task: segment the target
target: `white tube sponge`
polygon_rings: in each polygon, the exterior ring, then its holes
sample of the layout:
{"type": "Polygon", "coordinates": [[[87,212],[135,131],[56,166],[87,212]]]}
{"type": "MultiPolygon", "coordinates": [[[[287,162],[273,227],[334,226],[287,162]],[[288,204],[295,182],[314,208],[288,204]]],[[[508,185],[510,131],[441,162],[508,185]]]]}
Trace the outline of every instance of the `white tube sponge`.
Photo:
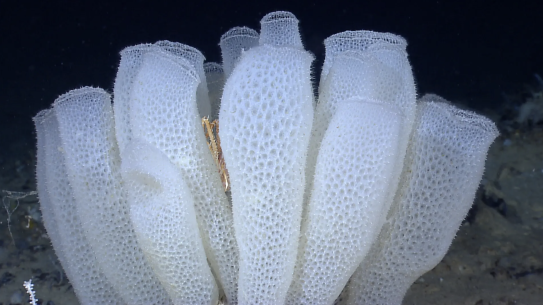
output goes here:
{"type": "Polygon", "coordinates": [[[38,152],[37,159],[37,181],[41,209],[45,226],[53,244],[56,253],[81,304],[123,304],[122,300],[115,291],[102,272],[96,259],[95,255],[86,238],[76,208],[73,191],[68,178],[64,156],[55,113],[51,108],[40,112],[34,119],[36,127],[38,142],[37,148],[38,152]]]}
{"type": "Polygon", "coordinates": [[[388,192],[395,187],[395,167],[401,166],[400,140],[404,117],[398,107],[369,100],[351,100],[340,104],[327,130],[319,152],[313,187],[306,221],[302,227],[300,246],[293,284],[290,288],[287,304],[332,304],[339,294],[368,251],[379,232],[388,208],[388,192]]]}
{"type": "Polygon", "coordinates": [[[418,105],[415,126],[408,150],[399,188],[380,235],[378,242],[373,245],[371,251],[352,277],[348,291],[348,304],[401,304],[405,292],[417,278],[437,265],[444,256],[473,201],[475,193],[483,173],[486,154],[490,145],[498,134],[495,125],[488,119],[468,111],[458,109],[434,95],[426,95],[418,105]]]}
{"type": "MultiPolygon", "coordinates": [[[[403,159],[415,115],[416,100],[415,85],[407,55],[405,50],[407,43],[402,37],[394,34],[365,31],[347,31],[330,36],[325,40],[326,56],[321,76],[319,88],[319,101],[317,105],[310,143],[306,173],[306,177],[313,177],[318,151],[324,134],[340,102],[354,98],[375,100],[394,105],[400,109],[405,117],[400,146],[402,153],[398,158],[403,159]]],[[[312,180],[307,182],[304,204],[307,205],[308,197],[312,187],[312,180]]],[[[395,177],[398,179],[402,167],[398,167],[395,177]]],[[[390,194],[394,195],[394,190],[390,190],[390,194]]]]}
{"type": "Polygon", "coordinates": [[[354,50],[363,51],[367,50],[370,45],[383,43],[396,46],[405,51],[408,42],[401,36],[389,33],[383,33],[364,30],[360,30],[358,31],[346,31],[335,34],[324,40],[325,50],[325,60],[322,68],[319,87],[320,88],[326,79],[329,72],[338,54],[348,50],[354,50]]]}
{"type": "Polygon", "coordinates": [[[180,172],[162,152],[148,143],[135,139],[126,147],[122,157],[122,175],[127,191],[131,218],[138,240],[139,244],[155,273],[175,304],[201,304],[216,305],[218,298],[218,289],[208,264],[197,224],[193,198],[180,172]]]}
{"type": "Polygon", "coordinates": [[[122,154],[125,146],[132,140],[132,134],[130,122],[130,110],[129,103],[130,95],[135,77],[139,71],[143,59],[143,55],[152,49],[156,47],[151,44],[140,44],[125,48],[120,53],[121,58],[115,80],[114,89],[114,112],[116,137],[119,150],[122,154]]]}
{"type": "Polygon", "coordinates": [[[292,277],[297,252],[305,177],[304,168],[313,115],[312,89],[310,79],[310,65],[313,58],[310,54],[297,48],[262,45],[245,52],[227,82],[224,90],[220,114],[220,135],[224,157],[230,176],[236,237],[240,251],[239,300],[241,304],[280,304],[284,302],[292,277]]]}
{"type": "Polygon", "coordinates": [[[65,93],[55,101],[54,107],[59,125],[62,144],[65,153],[67,173],[74,192],[78,215],[88,241],[94,251],[102,271],[124,301],[129,304],[170,304],[170,300],[145,259],[143,253],[137,244],[136,236],[129,218],[129,207],[126,199],[127,195],[122,186],[120,171],[120,159],[114,135],[113,114],[109,94],[98,88],[85,87],[65,93]]]}
{"type": "MultiPolygon", "coordinates": [[[[39,112],[33,119],[35,126],[37,137],[37,146],[36,175],[37,189],[44,226],[54,248],[56,254],[70,280],[72,280],[70,276],[72,271],[71,266],[67,266],[69,254],[65,253],[60,233],[63,229],[59,228],[58,217],[55,210],[56,199],[54,190],[50,189],[49,185],[53,186],[54,182],[50,182],[47,177],[49,172],[55,171],[56,167],[64,171],[63,176],[66,176],[64,160],[60,161],[63,163],[57,165],[49,156],[52,156],[51,151],[57,150],[61,150],[61,145],[54,145],[46,134],[54,132],[58,133],[58,126],[54,111],[50,109],[46,109],[39,112]]],[[[72,192],[71,187],[63,187],[57,192],[63,194],[58,197],[64,197],[64,193],[72,192]]],[[[80,285],[76,282],[72,284],[76,292],[80,285]]],[[[79,280],[74,278],[74,281],[79,280]]]]}
{"type": "Polygon", "coordinates": [[[243,51],[246,51],[259,44],[259,33],[252,29],[247,27],[234,27],[221,36],[219,46],[220,44],[222,59],[222,64],[226,78],[231,74],[243,51]]]}
{"type": "MultiPolygon", "coordinates": [[[[167,41],[159,41],[154,44],[141,44],[125,48],[120,52],[121,58],[117,74],[115,79],[114,92],[114,104],[115,128],[118,145],[121,154],[125,146],[129,143],[132,138],[132,132],[130,118],[130,97],[134,83],[135,78],[141,68],[145,54],[153,50],[162,50],[180,58],[187,60],[193,67],[201,80],[205,80],[205,75],[203,67],[203,62],[205,59],[202,53],[193,47],[179,43],[167,41]]],[[[197,102],[200,116],[207,116],[211,114],[211,107],[208,94],[207,82],[203,81],[198,85],[197,94],[197,102]]]]}
{"type": "Polygon", "coordinates": [[[185,59],[157,49],[146,53],[140,71],[135,79],[130,102],[130,121],[134,139],[141,139],[152,144],[165,154],[180,171],[193,196],[197,218],[207,256],[218,283],[224,291],[230,304],[235,304],[237,299],[238,265],[238,253],[234,234],[232,213],[215,164],[207,145],[196,103],[196,92],[200,79],[194,67],[185,59]]]}
{"type": "MultiPolygon", "coordinates": [[[[313,177],[318,153],[322,140],[330,122],[339,104],[352,98],[374,100],[397,107],[405,118],[402,128],[401,146],[402,152],[397,158],[403,159],[415,113],[416,100],[414,92],[415,85],[411,73],[410,66],[404,51],[399,49],[394,52],[385,52],[381,55],[379,51],[371,51],[349,50],[337,55],[333,65],[327,78],[320,89],[319,102],[316,107],[315,116],[309,147],[309,151],[306,172],[306,177],[313,177]],[[396,65],[387,65],[384,61],[394,61],[396,65]],[[405,92],[413,92],[413,94],[405,94],[405,92]],[[400,60],[396,60],[399,56],[400,60]]],[[[305,204],[307,204],[313,181],[307,181],[305,204]]],[[[395,176],[398,180],[402,167],[398,167],[395,176]]],[[[390,194],[394,195],[394,190],[390,190],[390,194]]]]}
{"type": "Polygon", "coordinates": [[[303,50],[303,46],[298,26],[299,21],[297,19],[291,12],[283,11],[276,11],[265,15],[261,20],[261,32],[259,38],[259,44],[263,45],[286,46],[303,50]]]}
{"type": "Polygon", "coordinates": [[[163,50],[176,56],[187,60],[193,67],[199,77],[200,81],[198,85],[196,94],[197,98],[197,106],[200,117],[209,117],[211,114],[211,106],[209,98],[207,83],[203,64],[205,59],[204,55],[196,48],[181,43],[164,40],[156,42],[155,45],[159,47],[163,50]]]}

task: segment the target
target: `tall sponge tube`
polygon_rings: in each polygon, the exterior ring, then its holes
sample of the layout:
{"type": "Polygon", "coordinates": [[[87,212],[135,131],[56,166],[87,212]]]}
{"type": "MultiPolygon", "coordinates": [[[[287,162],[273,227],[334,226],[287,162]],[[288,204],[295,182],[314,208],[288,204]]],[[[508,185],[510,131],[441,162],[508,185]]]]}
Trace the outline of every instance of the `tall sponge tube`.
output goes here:
{"type": "Polygon", "coordinates": [[[113,116],[110,97],[103,89],[85,87],[65,93],[54,102],[54,109],[58,122],[62,145],[65,155],[68,178],[73,189],[76,202],[76,209],[87,239],[93,250],[103,273],[126,303],[131,304],[171,304],[168,296],[144,258],[143,253],[137,244],[135,233],[128,218],[129,208],[120,172],[120,158],[114,134],[113,116]]]}
{"type": "Polygon", "coordinates": [[[238,252],[234,235],[232,213],[213,159],[207,145],[197,106],[197,91],[200,79],[194,66],[185,57],[160,50],[153,50],[144,55],[140,70],[135,79],[129,102],[130,108],[130,121],[133,137],[141,139],[151,144],[164,153],[180,172],[194,199],[196,215],[206,253],[211,267],[230,304],[235,304],[237,298],[238,252]]]}
{"type": "Polygon", "coordinates": [[[88,242],[81,225],[81,221],[77,213],[73,190],[68,179],[64,155],[58,128],[58,124],[54,109],[47,109],[40,112],[34,119],[37,135],[37,168],[36,175],[40,204],[45,227],[60,261],[80,302],[84,304],[124,304],[121,298],[117,295],[100,268],[94,253],[88,242]]]}
{"type": "Polygon", "coordinates": [[[414,129],[408,149],[399,187],[378,240],[372,247],[370,252],[352,277],[348,291],[348,304],[400,304],[406,291],[416,279],[439,263],[446,253],[454,236],[473,201],[476,190],[483,173],[486,154],[490,145],[498,134],[496,127],[490,120],[474,113],[456,108],[437,95],[425,95],[418,104],[414,129]]]}
{"type": "Polygon", "coordinates": [[[131,218],[138,240],[139,244],[155,273],[175,304],[203,304],[213,305],[217,303],[218,295],[218,289],[208,264],[197,224],[192,195],[181,174],[164,153],[145,141],[134,139],[127,146],[123,153],[121,171],[128,194],[131,218]]]}
{"type": "Polygon", "coordinates": [[[308,208],[307,220],[303,223],[299,250],[294,279],[289,291],[287,304],[332,304],[369,250],[372,243],[377,237],[389,204],[388,193],[396,183],[394,167],[401,166],[400,138],[404,117],[398,108],[384,103],[358,99],[340,103],[336,112],[323,139],[316,166],[313,189],[308,208]]]}
{"type": "MultiPolygon", "coordinates": [[[[310,65],[313,59],[309,53],[298,48],[264,44],[245,52],[225,85],[220,112],[220,135],[224,159],[229,171],[232,194],[234,225],[240,255],[239,284],[238,297],[240,304],[283,304],[292,278],[298,244],[305,179],[304,169],[313,115],[313,103],[310,76],[310,65]]],[[[260,37],[266,37],[264,23],[260,37]]]]}

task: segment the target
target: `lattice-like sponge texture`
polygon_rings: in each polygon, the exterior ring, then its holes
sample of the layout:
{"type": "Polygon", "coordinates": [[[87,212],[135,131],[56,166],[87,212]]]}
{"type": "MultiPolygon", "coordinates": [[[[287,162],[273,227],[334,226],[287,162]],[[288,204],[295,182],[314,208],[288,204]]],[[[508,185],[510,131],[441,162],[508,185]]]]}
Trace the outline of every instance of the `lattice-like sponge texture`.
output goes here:
{"type": "Polygon", "coordinates": [[[163,152],[180,171],[193,197],[198,222],[207,256],[214,272],[229,301],[235,302],[237,295],[237,274],[238,254],[234,236],[232,213],[213,159],[207,145],[196,104],[197,90],[199,78],[194,67],[186,59],[161,50],[155,50],[146,54],[136,79],[130,100],[130,120],[134,138],[143,140],[153,145],[163,152]]]}
{"type": "Polygon", "coordinates": [[[409,145],[399,189],[378,243],[373,246],[366,259],[351,279],[351,284],[354,288],[350,290],[349,300],[350,304],[400,304],[405,293],[413,281],[439,263],[449,247],[454,236],[473,201],[476,190],[484,169],[485,156],[489,146],[498,134],[496,127],[490,120],[474,113],[458,109],[436,95],[425,95],[418,104],[414,133],[409,145]]]}
{"type": "Polygon", "coordinates": [[[73,190],[68,179],[67,171],[55,111],[51,109],[47,109],[40,112],[34,119],[36,126],[38,144],[37,173],[38,190],[42,215],[47,232],[54,246],[55,251],[76,293],[79,300],[82,304],[124,304],[102,272],[94,253],[85,235],[76,207],[73,190]]]}
{"type": "Polygon", "coordinates": [[[325,135],[319,153],[315,175],[314,185],[309,204],[307,219],[303,226],[294,282],[289,291],[288,304],[332,304],[375,240],[384,221],[384,216],[389,205],[387,193],[395,181],[394,177],[394,168],[398,166],[399,140],[403,118],[400,111],[393,106],[373,101],[354,100],[341,103],[325,135]]]}
{"type": "Polygon", "coordinates": [[[133,140],[126,148],[123,154],[122,171],[123,179],[129,196],[131,221],[138,237],[138,241],[150,264],[175,304],[199,304],[216,305],[218,296],[218,289],[208,264],[199,231],[192,196],[180,172],[165,154],[150,144],[140,140],[133,140]]]}
{"type": "Polygon", "coordinates": [[[138,246],[134,230],[128,217],[129,207],[126,199],[127,195],[121,183],[120,166],[120,158],[115,140],[112,109],[109,95],[104,90],[86,87],[68,92],[54,102],[54,109],[56,113],[63,147],[65,153],[67,171],[77,204],[77,211],[87,238],[105,275],[125,301],[130,304],[169,304],[169,299],[165,291],[144,258],[143,252],[138,246]]]}
{"type": "Polygon", "coordinates": [[[232,192],[235,232],[240,251],[240,298],[246,296],[251,298],[239,302],[250,304],[278,304],[284,301],[294,266],[300,223],[302,200],[305,180],[304,171],[307,148],[313,115],[310,76],[310,64],[313,58],[307,52],[292,48],[263,45],[245,52],[225,86],[220,114],[220,135],[225,161],[229,170],[232,192]]]}

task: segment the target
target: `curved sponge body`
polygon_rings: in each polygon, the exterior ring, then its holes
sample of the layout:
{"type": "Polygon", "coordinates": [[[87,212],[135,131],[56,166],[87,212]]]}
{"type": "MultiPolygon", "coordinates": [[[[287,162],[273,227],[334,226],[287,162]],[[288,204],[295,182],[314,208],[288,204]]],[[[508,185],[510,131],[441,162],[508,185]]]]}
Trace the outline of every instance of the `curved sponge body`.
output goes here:
{"type": "Polygon", "coordinates": [[[135,82],[130,100],[130,121],[133,137],[151,144],[164,153],[183,175],[183,179],[188,186],[193,197],[197,219],[204,245],[211,267],[226,295],[229,303],[235,303],[237,295],[238,255],[234,234],[232,213],[214,162],[207,145],[196,103],[199,78],[195,68],[186,59],[161,50],[154,50],[145,54],[138,74],[135,78],[135,82]]]}
{"type": "Polygon", "coordinates": [[[37,133],[37,167],[36,171],[40,204],[42,215],[47,232],[54,246],[55,251],[76,293],[79,300],[82,304],[124,304],[121,298],[117,295],[100,268],[93,251],[85,235],[76,207],[73,190],[68,179],[65,160],[59,133],[57,120],[53,109],[42,110],[34,119],[37,133]]]}
{"type": "Polygon", "coordinates": [[[303,227],[294,281],[289,291],[288,304],[332,304],[339,294],[370,248],[371,243],[376,239],[389,206],[387,193],[395,181],[394,176],[400,153],[399,140],[404,117],[398,109],[387,104],[356,100],[341,103],[325,134],[318,157],[313,190],[308,208],[308,215],[303,227]]]}
{"type": "Polygon", "coordinates": [[[325,60],[322,68],[319,89],[326,79],[334,62],[338,55],[345,51],[354,50],[364,51],[376,44],[384,44],[396,46],[400,49],[405,51],[408,42],[402,37],[394,34],[361,30],[359,31],[346,31],[335,34],[329,37],[324,41],[325,49],[325,60]]]}
{"type": "Polygon", "coordinates": [[[255,30],[245,27],[234,27],[221,36],[220,43],[219,43],[221,50],[223,67],[225,76],[228,77],[231,73],[240,58],[243,51],[246,51],[253,47],[258,45],[259,35],[255,30]]]}
{"type": "Polygon", "coordinates": [[[123,154],[122,171],[123,178],[129,197],[131,220],[140,244],[148,261],[175,304],[216,304],[218,297],[218,289],[207,262],[205,252],[199,232],[191,193],[180,172],[162,152],[153,146],[143,141],[133,140],[126,148],[123,154]]]}
{"type": "Polygon", "coordinates": [[[498,134],[497,129],[491,121],[474,113],[458,109],[435,95],[426,95],[418,105],[414,131],[408,149],[399,188],[380,235],[379,242],[373,245],[370,252],[351,279],[348,296],[348,304],[400,304],[407,289],[420,276],[438,264],[445,254],[454,236],[473,201],[476,190],[483,173],[486,154],[490,145],[498,134]]]}
{"type": "MultiPolygon", "coordinates": [[[[315,111],[315,117],[310,141],[306,177],[313,177],[317,160],[317,156],[322,140],[331,120],[340,104],[345,101],[354,99],[371,100],[379,101],[384,104],[392,105],[400,110],[402,115],[406,117],[402,125],[403,134],[400,147],[405,151],[414,115],[415,103],[415,96],[409,97],[402,96],[402,92],[410,87],[414,87],[414,82],[407,82],[397,70],[410,72],[410,68],[404,69],[387,65],[373,52],[354,50],[348,50],[336,56],[334,63],[327,77],[320,88],[319,102],[315,111]]],[[[307,184],[305,197],[309,197],[313,181],[309,180],[307,184]]],[[[380,56],[386,58],[396,54],[386,54],[380,56]]],[[[397,179],[401,170],[400,165],[396,175],[397,179]]],[[[404,62],[409,66],[406,55],[404,62]]],[[[403,51],[398,50],[399,57],[403,51]]],[[[400,154],[399,159],[404,157],[400,154]]]]}
{"type": "Polygon", "coordinates": [[[239,298],[240,304],[279,304],[284,302],[292,276],[296,257],[304,186],[304,168],[313,114],[310,75],[310,64],[313,58],[307,52],[294,48],[263,45],[245,52],[225,86],[220,113],[220,135],[225,162],[228,168],[231,181],[235,233],[240,252],[239,298]]]}
{"type": "Polygon", "coordinates": [[[131,304],[169,304],[170,300],[150,267],[145,261],[143,253],[137,244],[136,235],[128,218],[129,208],[120,172],[120,157],[115,140],[112,109],[109,96],[104,90],[86,87],[68,92],[53,103],[59,125],[59,130],[66,159],[66,167],[70,183],[74,191],[78,215],[88,241],[92,248],[103,273],[126,303],[131,304]]]}

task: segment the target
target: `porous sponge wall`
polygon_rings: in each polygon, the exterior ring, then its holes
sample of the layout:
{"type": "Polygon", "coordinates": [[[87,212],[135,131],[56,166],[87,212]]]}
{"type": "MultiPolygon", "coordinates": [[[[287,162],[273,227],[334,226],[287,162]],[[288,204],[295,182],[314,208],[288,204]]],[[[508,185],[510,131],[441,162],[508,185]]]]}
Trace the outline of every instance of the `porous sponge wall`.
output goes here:
{"type": "Polygon", "coordinates": [[[307,52],[292,48],[263,45],[245,52],[225,86],[220,113],[220,135],[225,161],[229,171],[232,190],[234,225],[238,245],[240,249],[239,302],[246,304],[280,304],[284,301],[294,266],[300,226],[301,208],[305,179],[304,169],[313,112],[310,78],[310,64],[313,58],[307,52]]]}
{"type": "MultiPolygon", "coordinates": [[[[394,70],[380,62],[378,59],[370,54],[357,51],[348,51],[338,56],[323,86],[319,99],[315,114],[315,121],[313,125],[312,137],[310,146],[312,150],[318,151],[323,136],[328,127],[328,125],[337,108],[339,103],[354,98],[369,99],[392,103],[396,100],[400,92],[405,87],[399,74],[394,70]]],[[[316,161],[313,161],[313,166],[308,167],[313,167],[316,161]]]]}
{"type": "Polygon", "coordinates": [[[413,136],[410,142],[398,193],[388,215],[388,221],[383,228],[379,239],[350,281],[348,304],[400,304],[405,293],[411,284],[421,275],[435,266],[443,258],[456,232],[473,201],[474,195],[483,171],[486,152],[490,144],[498,134],[494,125],[490,120],[470,112],[457,109],[435,95],[427,95],[421,99],[417,109],[417,115],[413,136]]]}
{"type": "Polygon", "coordinates": [[[208,149],[196,104],[197,89],[199,78],[194,67],[186,59],[161,50],[154,50],[145,54],[140,73],[136,77],[130,100],[130,121],[133,137],[145,140],[163,152],[180,171],[193,196],[197,217],[208,259],[230,303],[235,303],[237,298],[238,254],[234,236],[232,213],[214,162],[208,149]]]}
{"type": "Polygon", "coordinates": [[[119,150],[122,154],[125,146],[129,143],[132,138],[132,133],[130,121],[129,103],[130,95],[132,90],[134,79],[141,66],[142,61],[145,54],[156,47],[151,44],[138,44],[140,45],[131,46],[124,49],[120,52],[121,58],[114,84],[114,101],[113,105],[114,111],[116,138],[119,150]]]}
{"type": "Polygon", "coordinates": [[[192,196],[180,172],[162,152],[147,142],[135,139],[126,148],[123,154],[122,173],[131,207],[130,212],[132,223],[138,237],[138,241],[155,273],[175,304],[189,304],[216,305],[218,296],[218,289],[214,278],[208,265],[196,218],[192,196]]]}
{"type": "Polygon", "coordinates": [[[326,79],[329,72],[338,54],[342,53],[349,50],[353,50],[366,51],[371,45],[378,44],[386,44],[395,46],[405,51],[408,42],[402,37],[398,35],[387,33],[382,33],[363,30],[358,31],[346,31],[332,35],[324,40],[325,50],[325,60],[323,64],[319,86],[320,89],[323,83],[326,79]]]}
{"type": "Polygon", "coordinates": [[[188,61],[161,50],[156,49],[145,54],[139,72],[136,76],[130,97],[130,124],[134,138],[143,139],[155,146],[167,155],[174,164],[184,167],[196,168],[197,164],[193,161],[197,158],[191,150],[193,138],[196,138],[195,129],[200,126],[196,104],[196,89],[200,80],[195,70],[188,61]],[[182,121],[179,116],[188,118],[182,121]]]}
{"type": "MultiPolygon", "coordinates": [[[[332,118],[339,104],[352,98],[376,100],[390,104],[412,104],[414,109],[414,95],[411,100],[402,98],[401,93],[407,87],[413,85],[406,82],[396,70],[384,64],[376,57],[369,53],[357,51],[347,51],[337,56],[331,70],[323,84],[316,109],[310,142],[306,173],[306,177],[313,177],[317,160],[317,156],[322,140],[332,118]]],[[[308,179],[306,188],[305,199],[306,205],[312,188],[312,180],[308,179]]],[[[400,108],[405,111],[405,107],[400,108]]]]}
{"type": "Polygon", "coordinates": [[[287,304],[332,304],[362,260],[375,239],[384,220],[385,212],[391,203],[387,201],[387,193],[394,181],[394,167],[398,166],[399,142],[403,117],[399,111],[389,105],[369,100],[355,100],[341,103],[331,122],[323,140],[318,158],[314,186],[308,208],[307,220],[303,225],[294,281],[290,288],[287,304]]]}
{"type": "Polygon", "coordinates": [[[129,208],[121,182],[119,153],[116,146],[110,97],[106,92],[100,89],[86,87],[71,91],[55,100],[54,106],[57,116],[62,143],[66,158],[66,166],[77,204],[77,211],[87,238],[105,275],[127,304],[169,304],[170,302],[166,292],[145,260],[143,253],[137,243],[135,233],[128,218],[129,208]]]}
{"type": "Polygon", "coordinates": [[[221,36],[220,42],[221,54],[223,59],[222,66],[224,70],[224,75],[226,78],[230,75],[240,58],[243,51],[246,51],[253,47],[258,45],[259,35],[256,31],[247,27],[234,27],[221,36]]]}
{"type": "Polygon", "coordinates": [[[38,142],[37,177],[40,205],[45,226],[54,246],[55,251],[74,289],[79,300],[83,304],[124,304],[103,274],[96,260],[94,253],[89,245],[76,210],[76,205],[72,188],[68,180],[64,155],[61,148],[62,148],[55,112],[51,108],[40,112],[34,119],[36,127],[38,142]]]}
{"type": "Polygon", "coordinates": [[[277,11],[265,15],[261,20],[261,30],[259,40],[260,45],[286,46],[296,48],[303,49],[303,46],[298,26],[299,21],[297,19],[292,13],[285,11],[277,11]]]}

